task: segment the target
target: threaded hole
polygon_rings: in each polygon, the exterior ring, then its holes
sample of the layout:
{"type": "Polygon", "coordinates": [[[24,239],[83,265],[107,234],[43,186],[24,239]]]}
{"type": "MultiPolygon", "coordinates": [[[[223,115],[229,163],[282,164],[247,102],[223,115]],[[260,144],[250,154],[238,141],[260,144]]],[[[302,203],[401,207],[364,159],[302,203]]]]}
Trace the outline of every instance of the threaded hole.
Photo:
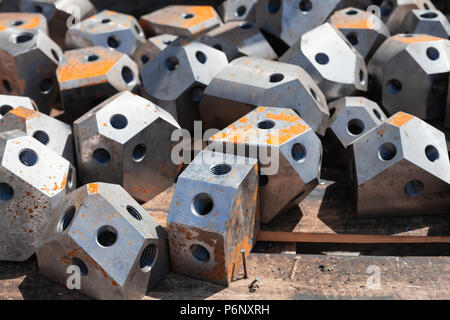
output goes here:
{"type": "Polygon", "coordinates": [[[406,195],[412,197],[417,196],[422,192],[424,188],[424,184],[420,181],[418,180],[414,180],[407,183],[404,188],[404,193],[405,191],[406,195]]]}
{"type": "Polygon", "coordinates": [[[76,209],[74,206],[71,206],[65,211],[61,220],[58,225],[58,231],[61,232],[65,231],[69,227],[72,222],[75,215],[76,209]]]}
{"type": "Polygon", "coordinates": [[[110,153],[106,150],[101,148],[97,149],[93,152],[93,158],[98,164],[103,165],[107,164],[110,161],[111,157],[110,153]]]}
{"type": "Polygon", "coordinates": [[[388,161],[392,160],[395,156],[397,152],[397,149],[395,145],[391,143],[385,143],[380,146],[378,154],[380,159],[384,161],[388,161]]]}
{"type": "Polygon", "coordinates": [[[6,183],[0,183],[0,200],[1,202],[5,202],[9,201],[13,198],[14,192],[13,188],[8,184],[6,183]]]}
{"type": "Polygon", "coordinates": [[[101,246],[105,247],[109,247],[113,245],[117,240],[117,231],[111,226],[103,226],[98,230],[97,235],[97,241],[101,246]]]}
{"type": "Polygon", "coordinates": [[[212,198],[209,194],[205,193],[201,193],[197,195],[196,195],[193,200],[191,206],[191,211],[195,214],[202,216],[209,214],[212,210],[214,206],[214,204],[212,198]]]}
{"type": "Polygon", "coordinates": [[[118,129],[118,130],[123,129],[128,125],[128,121],[126,117],[124,115],[120,114],[114,114],[110,119],[110,123],[113,128],[118,129]]]}
{"type": "Polygon", "coordinates": [[[135,208],[131,206],[127,206],[127,210],[131,216],[137,220],[142,220],[142,216],[135,208]]]}
{"type": "Polygon", "coordinates": [[[356,136],[357,135],[359,135],[364,131],[365,127],[364,122],[359,119],[353,119],[348,122],[347,127],[349,133],[356,136]]]}
{"type": "Polygon", "coordinates": [[[139,264],[140,268],[143,272],[147,272],[151,270],[151,269],[154,265],[156,261],[157,255],[157,248],[155,244],[149,244],[144,250],[141,255],[139,264]]]}
{"type": "Polygon", "coordinates": [[[192,255],[196,260],[200,262],[207,263],[210,259],[210,255],[208,250],[203,246],[198,244],[193,244],[195,245],[191,245],[190,250],[192,255]]]}
{"type": "Polygon", "coordinates": [[[434,162],[439,159],[439,151],[434,146],[430,145],[428,145],[425,149],[425,154],[427,158],[430,162],[434,162]]]}
{"type": "Polygon", "coordinates": [[[227,164],[217,164],[219,165],[215,165],[210,168],[211,173],[215,175],[224,175],[229,173],[232,169],[231,165],[227,164]]]}
{"type": "Polygon", "coordinates": [[[74,257],[71,261],[72,261],[72,265],[78,266],[79,270],[80,268],[80,273],[82,276],[86,276],[88,273],[88,268],[84,261],[78,258],[74,257]]]}
{"type": "Polygon", "coordinates": [[[33,150],[29,149],[24,149],[26,150],[22,150],[19,154],[19,159],[23,165],[24,164],[26,166],[33,166],[37,163],[38,159],[38,157],[37,153],[33,150]]]}
{"type": "Polygon", "coordinates": [[[41,130],[38,130],[34,132],[32,136],[37,140],[43,144],[46,145],[49,143],[49,137],[47,133],[41,130]]]}

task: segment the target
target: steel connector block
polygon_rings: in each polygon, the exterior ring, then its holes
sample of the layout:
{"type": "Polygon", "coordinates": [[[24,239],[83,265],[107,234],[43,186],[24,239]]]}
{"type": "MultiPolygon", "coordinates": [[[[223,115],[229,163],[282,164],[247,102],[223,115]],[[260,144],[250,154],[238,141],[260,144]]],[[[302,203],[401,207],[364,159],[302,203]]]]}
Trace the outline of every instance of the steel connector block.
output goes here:
{"type": "Polygon", "coordinates": [[[328,101],[355,94],[358,91],[367,91],[367,86],[368,78],[366,66],[364,59],[352,46],[339,30],[329,23],[326,23],[304,34],[279,60],[283,62],[297,65],[303,68],[316,82],[326,97],[328,101]],[[320,38],[322,41],[315,41],[320,38]]]}
{"type": "Polygon", "coordinates": [[[303,0],[299,1],[285,0],[260,0],[256,6],[256,22],[262,30],[279,38],[289,46],[294,45],[300,38],[303,34],[319,26],[326,21],[331,14],[336,10],[352,6],[365,9],[372,4],[371,1],[365,0],[361,1],[351,0],[303,0]]]}
{"type": "Polygon", "coordinates": [[[101,46],[113,49],[131,56],[135,53],[138,48],[146,42],[144,33],[136,19],[132,16],[112,11],[105,10],[84,20],[80,23],[76,24],[67,31],[65,40],[67,48],[73,49],[97,46],[101,46]]]}
{"type": "Polygon", "coordinates": [[[48,34],[48,28],[47,21],[44,15],[37,13],[30,13],[8,12],[0,12],[0,32],[6,29],[11,28],[15,28],[20,29],[24,31],[31,30],[40,30],[46,34],[48,34]]]}
{"type": "Polygon", "coordinates": [[[206,33],[212,29],[222,25],[222,21],[220,17],[212,6],[199,6],[177,5],[171,5],[142,16],[138,21],[148,36],[167,33],[170,34],[192,38],[197,38],[206,33]]]}
{"type": "Polygon", "coordinates": [[[182,39],[178,39],[163,50],[160,54],[143,67],[141,74],[144,88],[149,99],[173,115],[181,127],[193,132],[194,125],[194,121],[200,119],[198,107],[203,95],[205,87],[208,86],[214,77],[227,66],[228,62],[225,54],[219,50],[215,49],[197,41],[191,41],[182,39]],[[157,81],[155,79],[155,74],[159,75],[157,81]]]}
{"type": "Polygon", "coordinates": [[[284,63],[248,57],[242,57],[233,61],[217,75],[203,93],[203,97],[200,106],[200,112],[204,128],[208,129],[213,128],[221,130],[259,106],[278,107],[286,107],[294,109],[318,134],[323,135],[327,127],[329,115],[325,97],[312,78],[300,67],[284,63]]]}
{"type": "Polygon", "coordinates": [[[351,173],[354,179],[354,194],[356,198],[357,213],[361,216],[407,216],[440,213],[447,213],[450,202],[450,168],[449,159],[445,136],[442,132],[416,117],[406,113],[398,112],[382,124],[372,130],[353,143],[351,147],[351,158],[352,166],[351,173]]]}
{"type": "Polygon", "coordinates": [[[217,11],[222,18],[225,23],[232,21],[246,21],[255,22],[256,18],[256,5],[259,0],[226,0],[218,6],[217,11]]]}
{"type": "Polygon", "coordinates": [[[0,94],[9,94],[13,95],[26,96],[34,100],[37,104],[41,112],[49,114],[51,109],[55,104],[59,94],[55,71],[63,54],[58,45],[43,32],[39,30],[27,30],[16,28],[9,28],[0,33],[0,77],[1,81],[0,90],[0,94]]]}
{"type": "Polygon", "coordinates": [[[117,185],[104,183],[91,183],[80,188],[65,196],[56,208],[43,239],[43,244],[37,249],[37,257],[40,273],[53,281],[66,286],[73,285],[73,289],[94,299],[140,299],[170,270],[167,233],[124,189],[117,185]],[[78,288],[75,281],[68,278],[72,276],[78,277],[78,288]]]}
{"type": "Polygon", "coordinates": [[[299,204],[319,182],[322,157],[322,146],[319,138],[303,119],[299,117],[295,111],[291,109],[259,107],[210,138],[211,144],[209,148],[216,150],[257,159],[260,170],[259,183],[259,191],[261,208],[260,213],[262,223],[268,223],[279,214],[299,204]]]}
{"type": "Polygon", "coordinates": [[[42,237],[51,219],[54,210],[65,195],[76,188],[76,175],[75,168],[66,160],[33,138],[18,130],[0,133],[0,155],[1,159],[0,174],[0,210],[2,214],[0,218],[0,260],[15,261],[25,261],[35,253],[36,249],[41,243],[42,237]]]}
{"type": "Polygon", "coordinates": [[[150,38],[142,45],[138,48],[133,56],[133,59],[136,63],[140,71],[142,70],[144,66],[152,60],[162,51],[170,44],[179,37],[173,35],[167,34],[164,34],[156,36],[150,38]]]}
{"type": "Polygon", "coordinates": [[[0,95],[0,119],[4,116],[10,111],[16,108],[21,107],[26,108],[32,110],[38,110],[37,106],[33,100],[27,97],[20,96],[6,95],[0,95]]]}
{"type": "Polygon", "coordinates": [[[381,17],[385,22],[391,33],[394,35],[401,32],[401,27],[406,17],[410,11],[415,9],[424,10],[437,10],[431,0],[383,0],[380,4],[380,11],[381,17]]]}
{"type": "Polygon", "coordinates": [[[70,124],[74,121],[106,99],[119,92],[127,90],[133,91],[140,83],[138,69],[134,61],[126,55],[122,53],[102,47],[92,47],[88,48],[66,51],[63,58],[56,71],[64,112],[66,122],[70,124]]]}
{"type": "Polygon", "coordinates": [[[344,34],[347,39],[366,61],[371,57],[379,46],[391,35],[388,29],[382,20],[373,13],[355,8],[350,8],[352,7],[337,11],[331,16],[329,20],[332,25],[344,34]]]}
{"type": "Polygon", "coordinates": [[[68,29],[82,20],[96,13],[96,9],[90,0],[20,0],[20,10],[24,12],[40,13],[46,17],[50,31],[50,36],[61,48],[65,49],[65,36],[68,29]]]}
{"type": "Polygon", "coordinates": [[[188,276],[228,286],[242,265],[242,257],[241,250],[245,249],[248,255],[256,241],[259,225],[258,198],[258,167],[256,159],[252,159],[203,150],[193,161],[178,178],[167,221],[168,228],[172,270],[188,276]]]}
{"type": "Polygon", "coordinates": [[[26,107],[18,107],[5,114],[0,120],[0,132],[10,131],[16,129],[20,130],[31,136],[73,164],[75,164],[74,157],[73,138],[71,126],[61,121],[35,110],[24,108],[26,107]]]}
{"type": "Polygon", "coordinates": [[[248,56],[270,60],[279,58],[270,45],[266,40],[258,28],[254,23],[246,21],[232,21],[214,29],[201,37],[199,41],[219,50],[223,51],[226,55],[228,60],[231,61],[242,56],[248,56]]]}
{"type": "Polygon", "coordinates": [[[78,168],[84,183],[100,181],[122,185],[134,198],[144,202],[149,200],[172,185],[176,178],[180,168],[171,161],[172,149],[176,142],[171,141],[172,132],[180,127],[170,114],[149,101],[130,92],[122,92],[108,99],[73,123],[78,168]]]}
{"type": "Polygon", "coordinates": [[[443,119],[446,105],[450,64],[450,40],[424,35],[400,34],[390,38],[383,43],[369,62],[368,69],[372,79],[373,91],[381,100],[381,104],[389,115],[402,111],[410,113],[422,119],[443,119]]]}
{"type": "Polygon", "coordinates": [[[441,12],[437,10],[411,10],[405,18],[400,28],[400,33],[411,34],[425,34],[434,36],[450,40],[450,24],[445,15],[441,12]]]}

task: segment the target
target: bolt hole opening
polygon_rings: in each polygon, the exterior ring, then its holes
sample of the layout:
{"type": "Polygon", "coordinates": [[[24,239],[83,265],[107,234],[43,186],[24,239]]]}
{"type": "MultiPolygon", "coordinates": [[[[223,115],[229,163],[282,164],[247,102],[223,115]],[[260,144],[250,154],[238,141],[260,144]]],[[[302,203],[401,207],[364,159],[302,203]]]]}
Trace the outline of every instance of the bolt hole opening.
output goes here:
{"type": "Polygon", "coordinates": [[[349,121],[347,125],[348,132],[352,135],[356,136],[362,134],[365,128],[364,122],[359,119],[353,119],[349,121]]]}
{"type": "Polygon", "coordinates": [[[166,67],[169,71],[173,71],[178,68],[179,64],[179,60],[175,57],[170,57],[166,59],[165,63],[166,67]]]}
{"type": "Polygon", "coordinates": [[[139,264],[141,271],[145,272],[149,272],[153,267],[156,261],[158,250],[157,252],[157,248],[155,244],[149,244],[144,250],[141,255],[140,259],[139,264]]]}
{"type": "Polygon", "coordinates": [[[10,110],[15,109],[12,106],[8,105],[3,105],[1,106],[0,107],[0,115],[3,116],[7,114],[10,110]]]}
{"type": "Polygon", "coordinates": [[[217,175],[219,176],[228,174],[232,169],[231,165],[227,164],[218,164],[211,167],[210,170],[213,175],[217,175]]]}
{"type": "Polygon", "coordinates": [[[191,211],[195,214],[200,216],[204,216],[208,214],[213,210],[214,204],[212,198],[209,194],[205,193],[200,193],[194,197],[191,207],[191,211]]]}
{"type": "Polygon", "coordinates": [[[396,146],[393,144],[388,142],[381,145],[379,148],[378,154],[380,159],[384,161],[389,161],[393,159],[396,156],[397,150],[396,146]]]}
{"type": "Polygon", "coordinates": [[[329,56],[327,54],[323,53],[317,53],[315,57],[316,62],[322,65],[325,65],[329,63],[329,56]]]}
{"type": "Polygon", "coordinates": [[[209,262],[210,258],[210,255],[208,250],[203,246],[198,244],[195,244],[190,246],[190,250],[192,255],[197,261],[205,263],[209,262]]]}
{"type": "Polygon", "coordinates": [[[280,73],[274,73],[276,74],[271,74],[269,80],[271,83],[275,83],[280,82],[284,79],[284,75],[280,73]]]}
{"type": "Polygon", "coordinates": [[[197,60],[202,64],[205,64],[207,60],[207,56],[201,51],[197,51],[195,55],[197,60]]]}
{"type": "Polygon", "coordinates": [[[111,226],[103,226],[98,230],[97,235],[97,243],[104,247],[109,247],[115,244],[117,240],[118,236],[117,231],[111,226]]]}
{"type": "Polygon", "coordinates": [[[107,38],[107,43],[110,48],[114,48],[115,49],[119,47],[121,43],[120,39],[116,36],[112,35],[107,38]]]}
{"type": "Polygon", "coordinates": [[[141,144],[143,143],[136,145],[134,149],[133,150],[132,155],[133,159],[135,162],[139,162],[143,160],[145,156],[146,152],[146,148],[145,144],[141,144]]]}
{"type": "Polygon", "coordinates": [[[131,206],[127,206],[126,208],[130,215],[137,220],[142,220],[142,216],[135,208],[131,206]]]}
{"type": "Polygon", "coordinates": [[[72,222],[75,215],[76,209],[74,206],[70,206],[64,213],[63,216],[58,225],[58,232],[62,232],[68,229],[68,228],[72,222]]]}
{"type": "Polygon", "coordinates": [[[433,145],[428,145],[425,149],[425,154],[427,158],[430,162],[434,162],[438,160],[440,155],[439,152],[436,147],[432,146],[433,145]]]}
{"type": "Polygon", "coordinates": [[[28,166],[30,167],[35,165],[38,161],[38,157],[37,153],[33,150],[29,149],[23,149],[19,154],[19,158],[20,162],[26,166],[28,166]]]}
{"type": "Polygon", "coordinates": [[[44,131],[40,130],[38,130],[34,132],[32,136],[34,138],[40,142],[44,145],[47,145],[49,142],[49,138],[48,134],[44,131]]]}
{"type": "Polygon", "coordinates": [[[275,14],[280,10],[281,4],[281,0],[269,0],[266,7],[267,11],[271,14],[275,14]]]}
{"type": "Polygon", "coordinates": [[[271,120],[262,120],[264,121],[260,121],[257,125],[259,129],[267,130],[273,128],[275,126],[275,122],[271,120]]]}
{"type": "Polygon", "coordinates": [[[110,162],[111,158],[111,157],[110,153],[106,150],[101,148],[97,149],[93,152],[93,159],[100,165],[105,165],[110,162]]]}
{"type": "Polygon", "coordinates": [[[292,157],[296,162],[301,163],[305,160],[307,153],[307,151],[304,145],[299,143],[295,143],[297,144],[294,144],[291,150],[291,153],[292,157]]]}
{"type": "Polygon", "coordinates": [[[407,183],[404,188],[404,191],[407,196],[412,197],[418,196],[423,190],[424,189],[424,185],[421,181],[417,180],[414,180],[407,183]]]}
{"type": "Polygon", "coordinates": [[[10,184],[4,183],[0,183],[0,202],[5,202],[10,201],[13,197],[14,195],[14,191],[10,184]]]}
{"type": "Polygon", "coordinates": [[[113,128],[118,129],[118,130],[123,129],[128,125],[128,121],[126,117],[124,115],[120,114],[114,114],[110,119],[110,123],[113,128]]]}

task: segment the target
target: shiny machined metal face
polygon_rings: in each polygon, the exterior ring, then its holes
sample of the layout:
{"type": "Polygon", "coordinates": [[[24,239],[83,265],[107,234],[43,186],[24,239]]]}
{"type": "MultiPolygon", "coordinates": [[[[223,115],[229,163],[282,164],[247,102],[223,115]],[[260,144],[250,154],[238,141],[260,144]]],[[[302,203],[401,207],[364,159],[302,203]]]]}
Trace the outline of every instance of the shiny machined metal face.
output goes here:
{"type": "Polygon", "coordinates": [[[231,61],[242,56],[248,56],[270,60],[279,58],[270,45],[266,40],[255,23],[247,21],[232,21],[214,29],[199,39],[199,41],[219,50],[223,51],[226,55],[228,60],[231,61]]]}
{"type": "Polygon", "coordinates": [[[0,133],[0,153],[1,157],[0,176],[0,210],[2,214],[0,220],[0,241],[2,245],[0,249],[0,260],[13,261],[25,261],[33,255],[36,249],[41,243],[41,239],[51,218],[53,211],[65,194],[75,189],[76,185],[76,177],[75,168],[66,160],[33,138],[18,130],[0,133]]]}
{"type": "Polygon", "coordinates": [[[245,249],[248,255],[255,242],[259,225],[258,198],[258,167],[256,159],[243,158],[228,154],[219,153],[203,150],[193,161],[178,178],[167,221],[169,233],[169,243],[171,254],[173,271],[192,277],[225,285],[229,284],[242,265],[242,255],[240,250],[245,249]]]}
{"type": "Polygon", "coordinates": [[[366,61],[371,57],[379,46],[390,36],[390,32],[382,20],[374,14],[370,12],[351,7],[349,7],[335,12],[330,18],[329,21],[333,26],[341,31],[354,48],[357,50],[366,61]]]}
{"type": "Polygon", "coordinates": [[[411,34],[425,34],[434,36],[450,40],[450,24],[446,17],[443,13],[438,10],[420,10],[416,9],[410,11],[405,18],[400,28],[400,33],[411,34]]]}
{"type": "Polygon", "coordinates": [[[80,283],[79,292],[95,299],[141,299],[149,288],[153,287],[170,269],[166,231],[120,186],[106,183],[91,183],[80,188],[65,196],[56,208],[37,254],[40,273],[46,277],[61,284],[66,284],[73,271],[68,273],[69,267],[77,266],[80,283]]]}
{"type": "Polygon", "coordinates": [[[177,40],[166,48],[160,54],[143,67],[141,74],[144,88],[150,100],[160,106],[174,116],[181,126],[181,127],[193,132],[194,121],[200,119],[198,107],[203,95],[203,90],[220,71],[227,66],[228,62],[224,53],[218,50],[196,41],[182,40],[177,40]],[[158,81],[154,81],[155,74],[158,74],[158,81]]]}
{"type": "Polygon", "coordinates": [[[128,90],[134,90],[140,83],[138,69],[133,60],[126,55],[122,53],[102,47],[91,47],[87,48],[66,51],[56,71],[57,78],[59,83],[61,97],[65,114],[66,122],[71,123],[97,105],[111,96],[121,91],[128,90]]]}
{"type": "Polygon", "coordinates": [[[0,71],[1,75],[0,94],[22,95],[33,99],[37,104],[41,112],[49,114],[58,97],[58,84],[56,80],[55,71],[62,56],[62,52],[58,45],[51,40],[46,34],[39,30],[26,30],[18,28],[10,28],[0,32],[0,71]]]}
{"type": "Polygon", "coordinates": [[[48,30],[47,21],[44,15],[37,13],[30,13],[8,12],[2,12],[0,15],[0,31],[10,28],[14,28],[21,29],[25,31],[30,30],[40,30],[46,34],[48,34],[48,30]]]}
{"type": "Polygon", "coordinates": [[[10,131],[16,129],[20,130],[31,136],[73,164],[75,163],[74,158],[73,139],[71,126],[55,118],[46,115],[38,111],[22,107],[18,107],[5,114],[0,120],[0,132],[10,131]]]}
{"type": "Polygon", "coordinates": [[[293,108],[318,134],[324,134],[326,129],[329,115],[325,97],[313,80],[302,68],[294,65],[261,59],[247,57],[243,57],[233,61],[216,76],[205,90],[200,109],[201,117],[205,128],[213,128],[221,130],[252,110],[257,106],[293,108]]]}
{"type": "Polygon", "coordinates": [[[78,166],[84,182],[101,181],[122,185],[134,198],[144,202],[149,200],[172,185],[177,176],[179,167],[171,161],[171,152],[175,143],[170,140],[173,131],[180,128],[172,116],[151,102],[130,92],[125,91],[110,98],[74,122],[74,133],[78,166]]]}
{"type": "Polygon", "coordinates": [[[303,119],[298,116],[293,109],[259,107],[210,138],[211,144],[209,148],[220,151],[258,159],[260,168],[260,181],[261,222],[266,223],[270,221],[293,203],[298,204],[317,184],[320,178],[320,171],[322,156],[322,146],[319,138],[303,119]]]}
{"type": "Polygon", "coordinates": [[[438,119],[443,117],[446,104],[450,66],[449,62],[450,52],[450,40],[424,35],[400,34],[387,39],[378,50],[368,64],[368,70],[373,80],[374,90],[382,97],[382,104],[389,115],[401,111],[408,112],[422,119],[438,119]]]}
{"type": "Polygon", "coordinates": [[[280,61],[297,65],[303,68],[308,72],[318,85],[326,97],[328,101],[351,95],[359,91],[367,91],[368,76],[365,62],[362,56],[355,50],[342,33],[329,23],[326,23],[304,34],[280,59],[280,61]],[[320,38],[322,41],[315,41],[320,38]]]}
{"type": "Polygon", "coordinates": [[[264,0],[258,2],[256,6],[256,22],[261,29],[279,38],[289,46],[291,46],[298,41],[303,34],[319,26],[326,21],[329,16],[337,9],[354,6],[365,10],[371,3],[370,1],[340,0],[303,0],[299,1],[283,0],[264,0]]]}
{"type": "Polygon", "coordinates": [[[429,0],[383,0],[380,4],[380,11],[381,17],[386,24],[390,31],[392,35],[394,35],[401,32],[400,28],[403,22],[410,11],[415,9],[424,10],[437,10],[433,3],[429,0]]]}
{"type": "Polygon", "coordinates": [[[406,215],[439,213],[446,212],[449,204],[450,186],[450,168],[448,152],[444,134],[422,120],[409,114],[399,112],[361,138],[354,142],[352,151],[353,153],[355,186],[358,197],[357,204],[358,215],[376,216],[391,215],[406,215]]]}
{"type": "Polygon", "coordinates": [[[204,34],[210,30],[221,25],[222,22],[220,17],[212,6],[199,6],[177,5],[171,5],[142,16],[138,21],[148,36],[165,33],[192,38],[196,38],[204,34]]]}
{"type": "Polygon", "coordinates": [[[358,139],[365,135],[369,131],[383,123],[387,118],[387,117],[378,105],[378,104],[363,97],[344,97],[329,104],[330,111],[334,114],[333,115],[330,120],[329,127],[334,134],[345,148],[354,143],[358,139]]]}
{"type": "Polygon", "coordinates": [[[256,8],[257,0],[226,0],[219,6],[217,10],[222,19],[226,23],[232,21],[246,21],[255,22],[256,16],[256,8]]]}
{"type": "Polygon", "coordinates": [[[140,46],[144,44],[146,40],[143,31],[139,25],[137,20],[132,16],[108,10],[105,10],[86,19],[70,28],[66,34],[66,44],[68,48],[82,48],[96,46],[100,46],[113,49],[126,54],[132,56],[140,46]]]}
{"type": "Polygon", "coordinates": [[[10,111],[16,108],[21,107],[26,108],[32,110],[38,110],[37,106],[33,100],[27,97],[20,96],[6,95],[0,95],[0,119],[4,116],[10,111]]]}

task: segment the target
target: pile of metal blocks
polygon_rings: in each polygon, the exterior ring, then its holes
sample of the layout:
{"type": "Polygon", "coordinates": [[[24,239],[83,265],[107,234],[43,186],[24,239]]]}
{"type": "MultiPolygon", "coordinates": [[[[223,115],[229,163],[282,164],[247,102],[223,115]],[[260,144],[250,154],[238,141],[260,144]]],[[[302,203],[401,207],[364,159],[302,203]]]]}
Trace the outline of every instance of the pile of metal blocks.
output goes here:
{"type": "Polygon", "coordinates": [[[167,5],[167,1],[117,3],[117,8],[103,7],[103,1],[49,0],[2,1],[1,6],[0,28],[0,260],[25,261],[36,253],[40,271],[46,277],[95,299],[139,299],[170,271],[227,286],[235,278],[256,241],[261,224],[267,224],[304,200],[330,169],[345,173],[354,209],[359,217],[450,213],[450,169],[448,148],[450,140],[450,26],[447,12],[440,12],[430,0],[388,1],[316,0],[245,0],[205,1],[205,5],[167,5]],[[140,206],[177,183],[165,229],[140,206]],[[204,141],[204,150],[192,150],[191,144],[204,141]]]}

